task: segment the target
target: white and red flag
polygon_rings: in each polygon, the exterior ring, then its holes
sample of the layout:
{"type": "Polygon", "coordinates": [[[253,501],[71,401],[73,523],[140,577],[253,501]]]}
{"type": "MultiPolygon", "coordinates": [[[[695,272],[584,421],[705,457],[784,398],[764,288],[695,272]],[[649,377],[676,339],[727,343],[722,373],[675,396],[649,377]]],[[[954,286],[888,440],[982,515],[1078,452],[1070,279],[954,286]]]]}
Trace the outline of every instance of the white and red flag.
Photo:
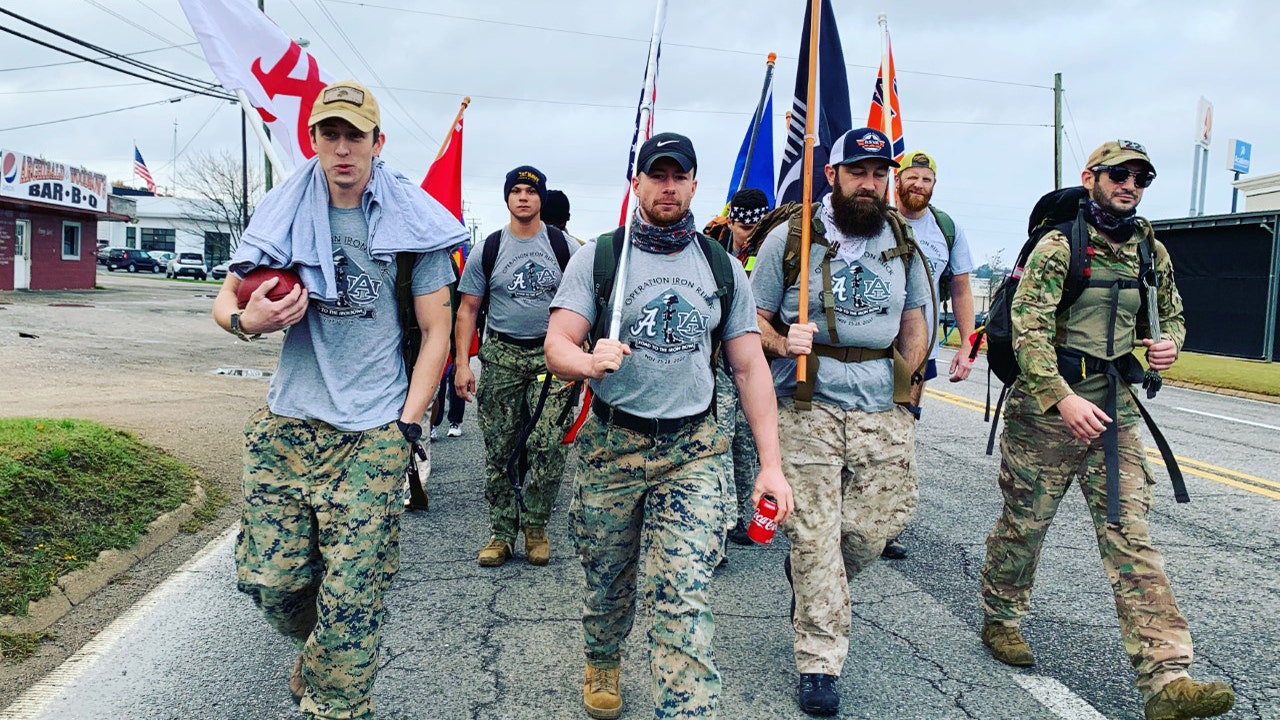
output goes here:
{"type": "Polygon", "coordinates": [[[227,90],[244,92],[294,166],[301,164],[314,155],[309,140],[307,122],[315,96],[334,78],[319,67],[314,57],[307,53],[249,0],[179,0],[216,78],[227,90]]]}
{"type": "Polygon", "coordinates": [[[462,158],[463,136],[463,113],[471,100],[467,96],[458,112],[450,133],[427,172],[421,184],[422,189],[434,198],[460,222],[464,222],[462,207],[462,158]]]}

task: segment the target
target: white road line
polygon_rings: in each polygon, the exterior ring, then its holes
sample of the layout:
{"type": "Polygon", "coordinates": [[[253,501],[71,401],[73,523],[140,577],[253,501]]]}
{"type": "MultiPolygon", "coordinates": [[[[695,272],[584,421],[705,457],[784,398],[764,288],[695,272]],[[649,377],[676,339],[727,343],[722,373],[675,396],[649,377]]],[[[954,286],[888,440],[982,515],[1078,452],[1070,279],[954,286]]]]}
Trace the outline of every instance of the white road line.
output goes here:
{"type": "Polygon", "coordinates": [[[1037,701],[1063,720],[1107,720],[1107,718],[1061,683],[1053,678],[1036,675],[1015,674],[1012,679],[1037,701]]]}
{"type": "Polygon", "coordinates": [[[1231,417],[1177,406],[1171,406],[1173,409],[1192,414],[1248,425],[1265,429],[1280,431],[1280,427],[1231,417]]]}
{"type": "Polygon", "coordinates": [[[105,655],[163,600],[188,585],[203,565],[215,559],[214,554],[229,547],[238,529],[238,522],[230,527],[179,568],[167,579],[147,594],[108,626],[96,637],[19,697],[11,706],[0,712],[0,720],[36,720],[49,704],[75,683],[79,677],[105,655]]]}

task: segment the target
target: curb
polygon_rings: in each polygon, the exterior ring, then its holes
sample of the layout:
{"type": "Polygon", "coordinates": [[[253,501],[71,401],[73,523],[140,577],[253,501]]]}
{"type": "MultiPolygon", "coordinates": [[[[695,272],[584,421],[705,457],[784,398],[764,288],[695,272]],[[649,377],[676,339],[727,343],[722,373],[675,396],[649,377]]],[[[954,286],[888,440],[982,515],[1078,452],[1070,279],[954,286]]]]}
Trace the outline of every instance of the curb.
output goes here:
{"type": "Polygon", "coordinates": [[[1280,404],[1280,397],[1253,392],[1188,381],[1176,380],[1165,378],[1164,383],[1168,385],[1215,394],[1253,400],[1275,404],[1280,404]]]}
{"type": "Polygon", "coordinates": [[[181,525],[192,517],[196,508],[205,502],[206,493],[197,479],[190,498],[173,510],[159,516],[148,525],[147,533],[132,547],[122,550],[105,550],[100,552],[97,559],[85,567],[59,577],[47,596],[28,603],[27,616],[0,615],[0,633],[13,634],[34,634],[46,630],[70,611],[130,569],[137,563],[176,536],[181,525]]]}

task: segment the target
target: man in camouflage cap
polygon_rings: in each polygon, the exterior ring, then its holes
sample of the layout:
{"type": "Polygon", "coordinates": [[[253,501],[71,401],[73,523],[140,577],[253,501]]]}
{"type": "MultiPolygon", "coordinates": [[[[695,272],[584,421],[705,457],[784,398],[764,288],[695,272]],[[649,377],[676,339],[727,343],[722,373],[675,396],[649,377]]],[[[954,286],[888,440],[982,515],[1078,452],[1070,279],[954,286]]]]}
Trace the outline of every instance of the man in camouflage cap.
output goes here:
{"type": "Polygon", "coordinates": [[[1218,715],[1232,708],[1235,694],[1225,682],[1198,682],[1187,677],[1193,649],[1187,624],[1173,597],[1162,558],[1152,543],[1146,516],[1152,504],[1153,479],[1139,435],[1137,402],[1125,386],[1116,393],[1113,373],[1143,374],[1131,349],[1144,346],[1149,367],[1159,372],[1172,366],[1186,335],[1181,304],[1168,252],[1135,210],[1155,176],[1154,166],[1142,145],[1124,140],[1105,143],[1092,153],[1080,177],[1088,196],[1084,209],[1091,260],[1088,286],[1072,306],[1057,313],[1070,263],[1070,239],[1059,230],[1048,231],[1030,254],[1012,303],[1013,346],[1021,371],[1006,403],[999,482],[1004,498],[1003,512],[989,536],[982,577],[983,641],[999,661],[1018,666],[1034,665],[1035,657],[1020,631],[1020,621],[1029,613],[1032,584],[1044,536],[1073,477],[1078,477],[1095,525],[1104,569],[1112,584],[1124,646],[1136,671],[1147,720],[1177,720],[1218,715]],[[1105,438],[1113,423],[1118,450],[1118,523],[1109,522],[1105,438]],[[1158,337],[1152,337],[1143,310],[1146,283],[1138,283],[1143,256],[1149,257],[1157,282],[1158,337]],[[1115,418],[1099,406],[1115,391],[1115,418]]]}

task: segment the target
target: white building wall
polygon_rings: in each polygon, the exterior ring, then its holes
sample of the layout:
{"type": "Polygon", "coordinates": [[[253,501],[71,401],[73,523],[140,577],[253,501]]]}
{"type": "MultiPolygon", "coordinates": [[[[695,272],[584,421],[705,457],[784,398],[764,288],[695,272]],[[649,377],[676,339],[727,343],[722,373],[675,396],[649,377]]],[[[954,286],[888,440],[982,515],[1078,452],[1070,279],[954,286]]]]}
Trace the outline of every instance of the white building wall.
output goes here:
{"type": "Polygon", "coordinates": [[[1238,181],[1232,184],[1244,195],[1244,212],[1249,212],[1273,210],[1280,210],[1280,173],[1272,173],[1238,181]]]}
{"type": "Polygon", "coordinates": [[[106,240],[110,247],[141,247],[142,229],[174,229],[175,253],[187,252],[204,254],[205,248],[204,232],[209,231],[230,234],[232,229],[225,223],[218,223],[212,220],[198,223],[192,218],[194,210],[188,201],[180,198],[139,196],[134,198],[137,203],[137,223],[98,223],[98,240],[106,240]],[[129,227],[134,229],[134,240],[132,246],[126,241],[129,227]]]}

